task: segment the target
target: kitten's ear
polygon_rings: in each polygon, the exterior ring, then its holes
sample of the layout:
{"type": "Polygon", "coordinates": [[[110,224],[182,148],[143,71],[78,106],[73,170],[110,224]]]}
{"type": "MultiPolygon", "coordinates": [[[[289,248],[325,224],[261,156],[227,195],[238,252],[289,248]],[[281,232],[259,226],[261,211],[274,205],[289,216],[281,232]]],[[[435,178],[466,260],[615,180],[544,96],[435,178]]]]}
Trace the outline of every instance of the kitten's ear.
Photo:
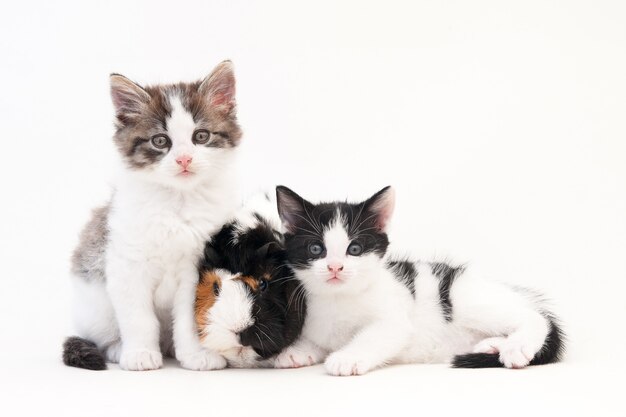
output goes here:
{"type": "Polygon", "coordinates": [[[230,112],[235,106],[235,83],[234,68],[231,61],[227,60],[221,63],[214,69],[212,73],[203,80],[199,87],[199,92],[203,94],[207,99],[211,106],[215,106],[222,109],[226,113],[230,112]]]}
{"type": "Polygon", "coordinates": [[[117,115],[126,115],[139,114],[149,102],[151,97],[147,91],[140,86],[129,79],[119,74],[111,74],[110,78],[111,90],[111,95],[115,110],[117,115]]]}
{"type": "Polygon", "coordinates": [[[376,225],[380,231],[384,232],[387,227],[394,210],[395,204],[395,191],[391,186],[387,186],[375,194],[364,202],[364,208],[368,211],[376,216],[376,225]]]}
{"type": "Polygon", "coordinates": [[[295,233],[296,229],[296,225],[300,219],[306,218],[306,207],[312,205],[289,188],[282,186],[277,186],[276,190],[278,213],[283,225],[288,232],[295,233]]]}

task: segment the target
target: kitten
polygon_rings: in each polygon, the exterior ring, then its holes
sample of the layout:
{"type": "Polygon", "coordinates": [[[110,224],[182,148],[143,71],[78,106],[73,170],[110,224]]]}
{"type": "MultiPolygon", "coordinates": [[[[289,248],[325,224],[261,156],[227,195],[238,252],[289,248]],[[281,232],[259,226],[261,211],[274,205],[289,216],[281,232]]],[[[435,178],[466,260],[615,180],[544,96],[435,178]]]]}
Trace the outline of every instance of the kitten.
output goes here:
{"type": "Polygon", "coordinates": [[[74,320],[80,338],[69,338],[64,347],[64,361],[67,365],[95,369],[105,369],[105,359],[127,370],[147,370],[162,367],[162,354],[174,355],[185,368],[196,370],[223,368],[227,363],[220,355],[202,348],[195,328],[193,305],[198,278],[197,263],[202,253],[206,237],[218,230],[235,211],[238,198],[234,191],[234,157],[242,134],[237,122],[235,107],[235,81],[232,64],[227,60],[218,65],[208,77],[199,82],[143,87],[120,75],[111,75],[111,94],[116,113],[116,132],[113,139],[124,163],[124,168],[116,182],[112,198],[106,206],[96,210],[83,232],[72,259],[72,270],[76,296],[74,320]]]}
{"type": "Polygon", "coordinates": [[[442,263],[412,262],[387,256],[388,239],[386,229],[394,208],[394,192],[389,186],[360,204],[336,203],[311,204],[286,187],[277,187],[279,214],[285,228],[285,243],[290,264],[307,291],[307,314],[301,338],[275,358],[275,367],[295,367],[313,364],[325,360],[326,371],[333,375],[359,375],[388,363],[452,362],[454,367],[495,367],[520,368],[530,365],[559,361],[563,348],[563,335],[553,314],[546,309],[540,297],[531,292],[483,280],[466,267],[455,267],[442,263]]]}
{"type": "Polygon", "coordinates": [[[249,201],[233,220],[227,224],[206,243],[205,256],[200,267],[201,280],[197,290],[195,313],[202,345],[223,355],[231,367],[266,367],[272,364],[268,359],[281,351],[297,339],[301,332],[306,310],[304,291],[287,263],[280,223],[276,210],[276,204],[263,195],[249,201]]]}

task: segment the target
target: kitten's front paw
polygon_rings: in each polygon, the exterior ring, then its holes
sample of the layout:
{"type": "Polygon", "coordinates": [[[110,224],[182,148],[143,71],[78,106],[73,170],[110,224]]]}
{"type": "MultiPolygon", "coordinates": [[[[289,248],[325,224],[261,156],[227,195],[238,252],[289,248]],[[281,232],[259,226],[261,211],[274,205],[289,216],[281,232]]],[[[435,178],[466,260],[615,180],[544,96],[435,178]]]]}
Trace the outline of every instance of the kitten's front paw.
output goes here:
{"type": "Polygon", "coordinates": [[[204,371],[222,369],[227,366],[227,362],[224,357],[214,352],[207,350],[200,350],[200,351],[189,354],[179,356],[178,359],[182,367],[191,370],[200,371],[204,371]]]}
{"type": "Polygon", "coordinates": [[[313,349],[311,350],[305,350],[294,347],[289,347],[282,351],[274,360],[274,367],[277,368],[300,368],[299,367],[315,365],[321,361],[321,352],[313,349]]]}
{"type": "Polygon", "coordinates": [[[329,374],[337,376],[348,376],[363,375],[373,368],[372,364],[369,361],[353,357],[352,355],[341,352],[335,352],[329,356],[325,362],[325,368],[329,374]]]}
{"type": "Polygon", "coordinates": [[[161,352],[149,350],[131,350],[129,351],[122,351],[120,356],[119,363],[121,369],[134,371],[153,370],[162,367],[163,361],[161,352]]]}

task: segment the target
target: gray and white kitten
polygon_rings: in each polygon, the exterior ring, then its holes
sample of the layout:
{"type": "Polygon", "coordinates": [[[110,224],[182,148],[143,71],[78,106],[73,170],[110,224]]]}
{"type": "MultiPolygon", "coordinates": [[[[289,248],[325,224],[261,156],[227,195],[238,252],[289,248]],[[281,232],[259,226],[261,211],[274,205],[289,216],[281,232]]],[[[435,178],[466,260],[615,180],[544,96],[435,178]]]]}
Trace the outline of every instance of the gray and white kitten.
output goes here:
{"type": "Polygon", "coordinates": [[[231,62],[225,60],[203,81],[143,87],[120,75],[111,75],[111,93],[116,113],[116,131],[113,140],[125,165],[115,182],[114,192],[109,204],[96,210],[84,230],[72,260],[72,280],[75,288],[74,319],[78,336],[67,340],[64,346],[64,361],[67,365],[93,369],[105,369],[106,361],[118,363],[125,370],[148,370],[162,367],[163,354],[175,356],[186,369],[201,370],[221,368],[227,365],[223,357],[201,347],[194,321],[193,309],[198,273],[196,267],[207,237],[218,230],[237,208],[238,197],[235,193],[233,168],[236,149],[242,134],[236,119],[235,102],[235,79],[231,62]]]}

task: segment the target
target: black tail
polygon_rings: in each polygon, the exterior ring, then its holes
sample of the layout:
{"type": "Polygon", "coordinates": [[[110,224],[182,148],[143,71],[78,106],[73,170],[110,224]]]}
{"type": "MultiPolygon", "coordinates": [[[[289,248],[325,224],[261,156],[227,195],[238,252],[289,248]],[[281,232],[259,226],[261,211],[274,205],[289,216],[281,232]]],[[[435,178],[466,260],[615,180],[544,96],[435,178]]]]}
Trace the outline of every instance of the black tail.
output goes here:
{"type": "MultiPolygon", "coordinates": [[[[552,363],[559,361],[564,351],[564,342],[565,336],[555,317],[550,314],[546,314],[546,319],[548,320],[550,328],[549,332],[542,348],[529,363],[529,365],[542,365],[552,363]]],[[[504,365],[500,362],[498,354],[476,353],[470,353],[468,354],[458,355],[453,358],[452,367],[457,368],[484,368],[503,367],[504,365]]]]}
{"type": "Polygon", "coordinates": [[[68,366],[94,370],[103,370],[107,369],[105,358],[103,354],[97,347],[95,343],[78,337],[68,337],[63,345],[63,362],[68,366]]]}
{"type": "Polygon", "coordinates": [[[470,353],[466,354],[458,355],[454,357],[452,363],[452,367],[457,368],[486,368],[503,367],[504,365],[500,362],[498,354],[480,353],[470,353]]]}

